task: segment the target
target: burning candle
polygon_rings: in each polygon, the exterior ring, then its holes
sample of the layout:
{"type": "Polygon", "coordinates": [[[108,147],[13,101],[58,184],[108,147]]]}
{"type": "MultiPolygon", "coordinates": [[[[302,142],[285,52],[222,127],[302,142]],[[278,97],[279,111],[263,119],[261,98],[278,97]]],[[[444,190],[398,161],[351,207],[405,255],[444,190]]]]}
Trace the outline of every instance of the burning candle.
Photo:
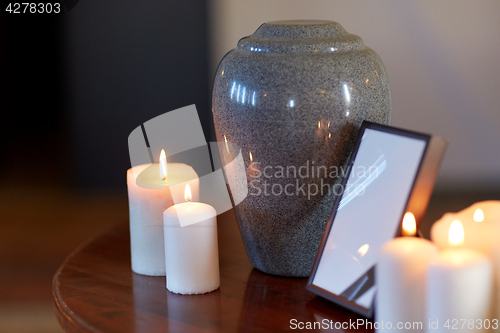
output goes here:
{"type": "Polygon", "coordinates": [[[461,220],[455,219],[450,224],[448,235],[449,248],[443,251],[429,262],[427,275],[426,310],[426,332],[447,332],[454,327],[461,332],[481,332],[486,331],[485,326],[486,321],[491,323],[490,319],[492,306],[493,286],[493,266],[490,259],[479,251],[464,248],[464,228],[461,220]]]}
{"type": "Polygon", "coordinates": [[[448,241],[448,232],[453,221],[460,220],[463,226],[465,236],[463,244],[464,248],[469,248],[477,250],[489,256],[492,256],[492,251],[500,236],[500,201],[486,201],[479,202],[457,213],[445,213],[442,218],[434,223],[431,229],[431,238],[437,245],[440,249],[445,249],[451,247],[448,241]]]}
{"type": "Polygon", "coordinates": [[[202,203],[192,201],[190,187],[186,184],[185,193],[185,203],[177,204],[169,208],[163,213],[165,246],[166,276],[166,286],[169,291],[180,294],[203,294],[217,289],[220,284],[217,229],[216,211],[212,206],[202,203]]]}
{"type": "Polygon", "coordinates": [[[176,202],[182,202],[184,183],[189,183],[193,190],[193,194],[197,198],[199,194],[199,181],[198,176],[192,167],[182,163],[167,163],[165,152],[162,150],[158,163],[135,166],[127,171],[127,181],[129,202],[130,222],[131,254],[131,263],[133,271],[140,274],[156,276],[165,276],[164,238],[162,230],[163,222],[162,216],[164,210],[171,206],[176,202]]]}
{"type": "MultiPolygon", "coordinates": [[[[403,235],[409,237],[399,237],[384,244],[381,249],[377,266],[375,280],[377,287],[376,310],[376,322],[384,321],[385,327],[376,331],[395,331],[397,322],[407,323],[424,322],[425,316],[424,306],[425,302],[425,280],[426,268],[430,259],[438,253],[437,247],[429,241],[421,238],[414,237],[416,233],[416,226],[415,219],[412,213],[406,213],[403,222],[403,235]],[[394,325],[391,329],[387,323],[394,325]]],[[[423,332],[423,324],[420,328],[411,326],[412,332],[423,332]]]]}

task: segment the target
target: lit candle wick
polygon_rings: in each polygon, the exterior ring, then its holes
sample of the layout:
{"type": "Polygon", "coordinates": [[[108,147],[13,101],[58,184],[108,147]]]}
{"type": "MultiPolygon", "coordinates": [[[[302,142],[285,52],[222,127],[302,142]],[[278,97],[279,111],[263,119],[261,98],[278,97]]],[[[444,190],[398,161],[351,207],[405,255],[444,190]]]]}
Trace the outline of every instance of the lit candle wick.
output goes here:
{"type": "Polygon", "coordinates": [[[402,232],[404,236],[415,236],[417,231],[416,222],[416,220],[414,216],[411,212],[408,212],[404,215],[402,228],[402,232]]]}
{"type": "Polygon", "coordinates": [[[482,209],[477,208],[474,213],[473,218],[475,222],[483,222],[484,220],[484,214],[482,210],[482,209]]]}
{"type": "Polygon", "coordinates": [[[160,154],[159,163],[160,179],[163,180],[167,183],[167,163],[165,151],[162,149],[160,154]]]}
{"type": "Polygon", "coordinates": [[[185,191],[185,198],[186,202],[191,202],[192,200],[192,198],[191,189],[189,184],[186,184],[185,191]]]}
{"type": "Polygon", "coordinates": [[[458,220],[454,220],[451,224],[449,230],[448,238],[450,246],[458,246],[463,245],[464,241],[464,229],[462,223],[458,220]]]}

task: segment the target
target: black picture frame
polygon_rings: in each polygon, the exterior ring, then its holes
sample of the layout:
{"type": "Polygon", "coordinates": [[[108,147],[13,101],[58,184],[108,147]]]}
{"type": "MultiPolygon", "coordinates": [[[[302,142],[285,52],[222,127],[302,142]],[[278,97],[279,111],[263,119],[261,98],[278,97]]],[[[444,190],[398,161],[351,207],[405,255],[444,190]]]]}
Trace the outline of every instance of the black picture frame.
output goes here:
{"type": "MultiPolygon", "coordinates": [[[[361,127],[352,153],[348,163],[348,170],[351,170],[357,157],[361,142],[366,129],[370,129],[404,137],[422,140],[425,144],[418,168],[412,185],[408,192],[408,197],[400,218],[400,222],[402,222],[405,213],[411,211],[415,216],[418,225],[426,210],[430,199],[447,144],[446,140],[440,137],[385,125],[364,121],[361,127]]],[[[343,295],[339,295],[318,286],[313,283],[317,271],[329,236],[333,225],[342,196],[338,195],[335,201],[333,210],[326,227],[306,287],[306,289],[316,294],[367,318],[372,318],[374,313],[374,304],[375,296],[370,307],[366,308],[349,299],[343,295]]],[[[374,273],[375,265],[360,278],[351,285],[357,290],[354,292],[359,292],[363,285],[371,283],[370,286],[374,285],[374,273]],[[357,286],[358,282],[362,283],[357,286]],[[365,278],[360,282],[361,278],[365,278]]],[[[349,179],[350,173],[342,180],[342,188],[346,188],[349,179]]],[[[400,224],[394,237],[401,236],[401,224],[400,224]]]]}

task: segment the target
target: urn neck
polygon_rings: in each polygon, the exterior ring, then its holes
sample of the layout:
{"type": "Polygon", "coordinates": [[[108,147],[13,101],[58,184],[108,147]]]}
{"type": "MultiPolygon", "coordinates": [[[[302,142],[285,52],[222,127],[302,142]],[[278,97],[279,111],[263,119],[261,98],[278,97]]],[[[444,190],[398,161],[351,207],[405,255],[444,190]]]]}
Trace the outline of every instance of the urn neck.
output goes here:
{"type": "Polygon", "coordinates": [[[252,35],[242,38],[238,43],[237,49],[244,51],[264,53],[320,53],[343,52],[358,49],[364,45],[362,39],[355,35],[349,34],[339,23],[331,21],[309,20],[292,20],[290,21],[279,21],[264,23],[252,35]]]}

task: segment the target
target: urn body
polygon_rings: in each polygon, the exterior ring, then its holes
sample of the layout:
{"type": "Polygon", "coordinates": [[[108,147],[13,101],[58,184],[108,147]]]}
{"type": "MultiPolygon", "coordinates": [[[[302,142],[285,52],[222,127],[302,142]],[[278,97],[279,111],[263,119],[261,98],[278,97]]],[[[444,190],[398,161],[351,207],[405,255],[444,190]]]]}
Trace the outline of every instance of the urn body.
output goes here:
{"type": "Polygon", "coordinates": [[[240,148],[238,152],[227,149],[219,149],[222,163],[226,164],[235,158],[234,154],[241,153],[245,170],[226,168],[226,177],[245,179],[249,194],[234,209],[249,259],[256,268],[267,273],[283,276],[305,277],[309,274],[327,222],[331,214],[336,196],[342,193],[340,186],[362,120],[390,124],[391,103],[388,79],[383,63],[373,50],[365,46],[359,37],[348,33],[340,24],[330,21],[280,21],[262,24],[254,34],[240,40],[236,48],[224,56],[216,72],[212,98],[212,109],[217,141],[231,143],[240,148]],[[232,175],[231,171],[245,174],[232,175]]]}

